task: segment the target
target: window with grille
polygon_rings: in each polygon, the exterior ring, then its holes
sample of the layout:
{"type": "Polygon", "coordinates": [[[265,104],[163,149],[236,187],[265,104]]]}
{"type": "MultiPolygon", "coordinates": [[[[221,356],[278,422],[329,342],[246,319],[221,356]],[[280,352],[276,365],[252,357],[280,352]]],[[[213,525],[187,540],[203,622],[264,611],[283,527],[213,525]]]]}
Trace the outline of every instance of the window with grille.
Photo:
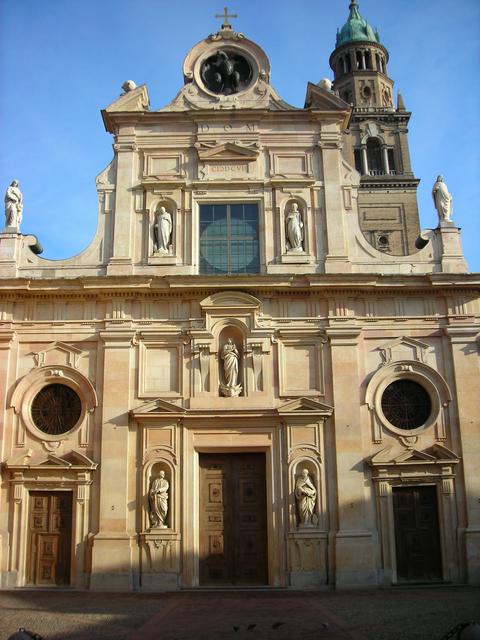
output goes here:
{"type": "Polygon", "coordinates": [[[204,275],[219,274],[259,273],[260,269],[259,252],[259,234],[258,205],[254,203],[242,204],[205,204],[200,206],[200,245],[199,249],[200,257],[199,273],[204,275]]]}
{"type": "Polygon", "coordinates": [[[410,430],[419,428],[427,421],[431,414],[432,406],[429,394],[421,385],[414,381],[409,379],[401,379],[395,381],[388,385],[383,393],[381,401],[382,411],[389,422],[394,426],[401,429],[410,430]]]}

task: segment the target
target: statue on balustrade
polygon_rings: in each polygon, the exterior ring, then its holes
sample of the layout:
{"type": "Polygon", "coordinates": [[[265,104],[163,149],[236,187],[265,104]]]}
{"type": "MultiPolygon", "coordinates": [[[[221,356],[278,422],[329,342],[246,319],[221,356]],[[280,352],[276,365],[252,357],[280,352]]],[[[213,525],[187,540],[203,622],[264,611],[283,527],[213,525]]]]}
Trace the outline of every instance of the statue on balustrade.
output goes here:
{"type": "Polygon", "coordinates": [[[5,195],[5,226],[18,229],[22,221],[23,201],[22,193],[19,188],[19,184],[17,180],[13,180],[9,187],[7,189],[5,195]]]}
{"type": "Polygon", "coordinates": [[[433,187],[432,192],[433,201],[439,217],[440,222],[445,221],[450,222],[452,215],[452,206],[453,200],[452,196],[449,192],[447,186],[443,180],[443,176],[439,175],[433,187]]]}

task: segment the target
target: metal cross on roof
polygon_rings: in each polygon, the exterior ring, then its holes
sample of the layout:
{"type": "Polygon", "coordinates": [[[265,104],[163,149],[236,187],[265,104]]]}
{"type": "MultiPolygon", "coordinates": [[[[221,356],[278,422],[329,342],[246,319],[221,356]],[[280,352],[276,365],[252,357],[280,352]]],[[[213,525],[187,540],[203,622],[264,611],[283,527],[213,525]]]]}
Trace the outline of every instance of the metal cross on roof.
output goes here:
{"type": "Polygon", "coordinates": [[[222,29],[231,29],[232,25],[229,23],[228,18],[238,18],[238,14],[228,14],[228,7],[224,7],[224,11],[223,14],[215,14],[215,18],[223,18],[222,29]]]}

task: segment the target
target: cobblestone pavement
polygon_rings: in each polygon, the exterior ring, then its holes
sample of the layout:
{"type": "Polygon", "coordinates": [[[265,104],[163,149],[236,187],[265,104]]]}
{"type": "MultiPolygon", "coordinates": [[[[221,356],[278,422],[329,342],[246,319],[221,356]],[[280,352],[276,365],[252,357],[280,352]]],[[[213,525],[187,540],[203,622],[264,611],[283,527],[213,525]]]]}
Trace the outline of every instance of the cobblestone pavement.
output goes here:
{"type": "Polygon", "coordinates": [[[131,594],[28,590],[0,591],[0,640],[5,640],[21,626],[35,631],[48,640],[223,640],[227,639],[304,640],[438,640],[457,623],[480,618],[480,589],[465,587],[425,588],[398,588],[350,592],[310,591],[199,591],[152,594],[131,594]]]}

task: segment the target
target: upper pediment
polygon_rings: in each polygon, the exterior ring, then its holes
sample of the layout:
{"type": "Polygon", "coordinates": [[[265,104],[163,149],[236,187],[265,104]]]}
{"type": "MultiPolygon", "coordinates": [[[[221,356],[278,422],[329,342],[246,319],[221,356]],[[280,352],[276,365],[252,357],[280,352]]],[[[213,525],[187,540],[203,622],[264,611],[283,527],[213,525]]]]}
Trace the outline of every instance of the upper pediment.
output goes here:
{"type": "Polygon", "coordinates": [[[36,362],[37,366],[43,366],[47,364],[65,364],[74,368],[77,366],[78,360],[82,353],[81,349],[60,341],[55,341],[41,351],[32,353],[36,362]],[[52,358],[48,359],[46,355],[52,352],[57,352],[64,355],[61,361],[52,354],[52,358]]]}
{"type": "Polygon", "coordinates": [[[302,415],[309,414],[317,416],[328,416],[332,415],[334,409],[329,405],[310,398],[302,397],[284,403],[278,410],[279,415],[288,414],[293,414],[302,415]]]}
{"type": "Polygon", "coordinates": [[[430,346],[426,343],[409,337],[402,336],[393,340],[383,344],[379,349],[385,364],[388,364],[393,361],[404,360],[414,360],[420,362],[425,362],[425,356],[430,346]]]}
{"type": "Polygon", "coordinates": [[[163,415],[185,413],[185,409],[182,407],[171,402],[158,398],[158,399],[145,403],[130,411],[130,415],[135,418],[138,417],[144,417],[150,415],[154,415],[158,416],[163,415]]]}
{"type": "Polygon", "coordinates": [[[307,86],[307,92],[305,102],[305,108],[308,109],[326,111],[351,111],[351,106],[331,91],[329,91],[315,84],[309,82],[307,86]]]}
{"type": "Polygon", "coordinates": [[[123,112],[130,112],[147,111],[149,108],[149,98],[146,85],[141,85],[130,90],[127,90],[108,106],[104,110],[105,113],[123,112]]]}
{"type": "Polygon", "coordinates": [[[198,154],[200,160],[219,161],[226,161],[230,160],[237,161],[241,160],[252,161],[258,158],[259,150],[257,145],[243,145],[237,142],[225,142],[225,143],[210,145],[199,143],[196,146],[198,154]]]}

